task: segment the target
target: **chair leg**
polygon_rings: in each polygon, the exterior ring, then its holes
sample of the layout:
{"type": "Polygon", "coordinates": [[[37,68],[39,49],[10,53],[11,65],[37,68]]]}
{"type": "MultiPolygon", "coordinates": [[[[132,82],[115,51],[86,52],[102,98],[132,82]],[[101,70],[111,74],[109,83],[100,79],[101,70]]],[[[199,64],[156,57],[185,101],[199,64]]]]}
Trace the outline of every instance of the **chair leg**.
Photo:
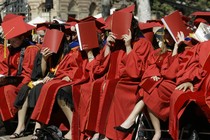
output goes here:
{"type": "Polygon", "coordinates": [[[183,134],[185,130],[185,128],[183,127],[180,132],[179,139],[180,140],[182,140],[183,134]]]}

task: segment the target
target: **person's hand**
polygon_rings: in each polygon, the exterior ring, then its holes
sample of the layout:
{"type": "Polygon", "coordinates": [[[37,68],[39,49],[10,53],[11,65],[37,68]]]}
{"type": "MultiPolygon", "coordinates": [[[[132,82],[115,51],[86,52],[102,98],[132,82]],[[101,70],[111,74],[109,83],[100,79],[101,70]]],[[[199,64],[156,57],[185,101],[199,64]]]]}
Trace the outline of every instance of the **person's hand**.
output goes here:
{"type": "Polygon", "coordinates": [[[61,79],[63,80],[69,82],[73,81],[67,76],[66,76],[61,79]]]}
{"type": "Polygon", "coordinates": [[[161,77],[155,76],[150,77],[155,81],[158,81],[160,78],[161,77]]]}
{"type": "Polygon", "coordinates": [[[107,44],[109,47],[112,46],[113,43],[115,43],[116,36],[111,32],[109,32],[109,34],[106,40],[107,42],[107,44]]]}
{"type": "Polygon", "coordinates": [[[190,82],[186,82],[184,83],[183,83],[176,87],[175,89],[179,90],[183,90],[184,93],[187,89],[190,89],[190,91],[194,92],[194,88],[192,83],[190,82]]]}
{"type": "Polygon", "coordinates": [[[42,57],[45,59],[43,60],[47,60],[52,54],[52,53],[49,48],[43,48],[41,51],[42,57]]]}
{"type": "Polygon", "coordinates": [[[180,42],[181,42],[185,40],[184,33],[181,31],[177,33],[177,38],[176,36],[177,41],[174,46],[173,53],[172,51],[172,56],[179,54],[178,53],[178,49],[180,42]]]}
{"type": "Polygon", "coordinates": [[[54,78],[49,78],[51,77],[47,76],[43,79],[43,83],[46,83],[52,80],[54,78]]]}
{"type": "Polygon", "coordinates": [[[179,43],[185,40],[185,37],[183,32],[181,31],[177,33],[177,38],[176,36],[177,39],[177,41],[176,44],[178,48],[179,43]]]}
{"type": "Polygon", "coordinates": [[[132,37],[130,29],[128,29],[128,32],[130,33],[122,35],[122,39],[124,40],[125,44],[126,47],[130,47],[131,45],[131,41],[132,37]]]}

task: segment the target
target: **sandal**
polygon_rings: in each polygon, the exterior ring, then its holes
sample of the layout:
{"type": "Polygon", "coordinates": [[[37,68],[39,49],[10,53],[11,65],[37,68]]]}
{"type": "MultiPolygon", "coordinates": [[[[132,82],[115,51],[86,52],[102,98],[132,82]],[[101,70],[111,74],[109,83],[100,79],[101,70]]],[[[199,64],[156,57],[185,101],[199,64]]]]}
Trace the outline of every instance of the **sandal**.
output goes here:
{"type": "Polygon", "coordinates": [[[25,131],[21,131],[18,135],[18,133],[14,133],[8,138],[13,139],[14,139],[26,136],[24,134],[25,131]],[[13,136],[15,137],[12,137],[13,136]]]}

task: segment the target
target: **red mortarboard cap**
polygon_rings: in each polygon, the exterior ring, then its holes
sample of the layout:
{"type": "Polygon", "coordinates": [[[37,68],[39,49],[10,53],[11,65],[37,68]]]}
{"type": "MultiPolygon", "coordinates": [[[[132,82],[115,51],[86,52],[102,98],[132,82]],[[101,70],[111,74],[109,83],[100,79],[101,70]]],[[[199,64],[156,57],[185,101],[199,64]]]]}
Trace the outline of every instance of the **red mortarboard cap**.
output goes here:
{"type": "Polygon", "coordinates": [[[36,29],[36,31],[42,30],[46,31],[45,30],[49,29],[49,23],[39,23],[41,24],[37,24],[36,29]]]}
{"type": "Polygon", "coordinates": [[[80,21],[72,17],[69,17],[67,21],[68,22],[77,22],[78,23],[80,21]]]}
{"type": "Polygon", "coordinates": [[[56,29],[48,29],[46,32],[45,36],[44,37],[44,41],[42,46],[45,47],[49,48],[52,52],[57,53],[57,52],[59,48],[64,35],[64,33],[56,29]]]}
{"type": "Polygon", "coordinates": [[[2,27],[4,32],[4,36],[7,40],[20,35],[25,33],[35,28],[35,27],[28,24],[24,22],[23,17],[19,16],[16,17],[9,20],[7,20],[2,23],[2,27]]]}
{"type": "Polygon", "coordinates": [[[92,16],[87,16],[89,17],[86,17],[80,20],[80,22],[89,21],[95,20],[96,18],[92,16]]]}
{"type": "Polygon", "coordinates": [[[120,10],[117,10],[121,12],[125,12],[132,13],[135,9],[135,5],[133,5],[135,4],[131,5],[127,7],[120,10]]]}
{"type": "Polygon", "coordinates": [[[66,23],[65,28],[66,29],[70,29],[71,27],[76,25],[76,24],[80,21],[72,17],[69,17],[66,23]]]}
{"type": "Polygon", "coordinates": [[[81,19],[80,22],[94,21],[95,21],[96,26],[99,32],[101,32],[101,29],[104,29],[102,27],[105,25],[100,18],[98,21],[98,19],[92,16],[88,16],[88,17],[81,19]]]}
{"type": "Polygon", "coordinates": [[[198,18],[203,19],[209,23],[210,23],[210,12],[205,12],[197,11],[199,12],[195,12],[191,14],[191,16],[195,16],[195,20],[198,18]]]}
{"type": "Polygon", "coordinates": [[[160,19],[157,19],[153,20],[148,20],[145,22],[150,23],[155,23],[159,24],[163,26],[163,24],[161,20],[160,19]]]}
{"type": "Polygon", "coordinates": [[[203,23],[208,23],[205,19],[201,18],[196,18],[194,21],[195,24],[198,24],[202,22],[203,23]]]}
{"type": "Polygon", "coordinates": [[[105,21],[105,24],[102,28],[106,30],[111,30],[111,25],[112,19],[112,15],[111,15],[107,17],[105,21]]]}
{"type": "Polygon", "coordinates": [[[74,26],[79,22],[72,21],[74,22],[66,22],[67,26],[66,24],[65,28],[71,28],[69,27],[74,26]]]}
{"type": "Polygon", "coordinates": [[[104,30],[103,26],[104,27],[105,26],[105,22],[103,17],[99,18],[98,18],[95,20],[96,26],[100,31],[104,30]]]}
{"type": "Polygon", "coordinates": [[[67,25],[64,27],[67,29],[71,28],[71,26],[75,26],[78,22],[79,24],[79,20],[76,19],[72,17],[69,17],[66,23],[67,25]]]}
{"type": "Polygon", "coordinates": [[[157,22],[151,22],[145,23],[139,22],[139,26],[145,37],[147,39],[152,42],[154,36],[153,27],[163,27],[163,25],[157,22]]]}
{"type": "Polygon", "coordinates": [[[8,13],[10,14],[5,15],[3,19],[3,22],[5,22],[17,17],[22,17],[24,20],[24,16],[20,15],[15,15],[17,14],[8,13]]]}

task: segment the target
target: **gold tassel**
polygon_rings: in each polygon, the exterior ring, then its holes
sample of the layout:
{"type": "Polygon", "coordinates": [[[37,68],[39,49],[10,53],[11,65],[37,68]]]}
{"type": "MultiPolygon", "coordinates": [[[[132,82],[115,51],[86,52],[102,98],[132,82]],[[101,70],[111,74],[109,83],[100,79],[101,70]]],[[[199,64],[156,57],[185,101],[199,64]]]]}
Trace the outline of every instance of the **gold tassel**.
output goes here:
{"type": "Polygon", "coordinates": [[[34,28],[31,33],[32,37],[34,34],[34,28]]]}

